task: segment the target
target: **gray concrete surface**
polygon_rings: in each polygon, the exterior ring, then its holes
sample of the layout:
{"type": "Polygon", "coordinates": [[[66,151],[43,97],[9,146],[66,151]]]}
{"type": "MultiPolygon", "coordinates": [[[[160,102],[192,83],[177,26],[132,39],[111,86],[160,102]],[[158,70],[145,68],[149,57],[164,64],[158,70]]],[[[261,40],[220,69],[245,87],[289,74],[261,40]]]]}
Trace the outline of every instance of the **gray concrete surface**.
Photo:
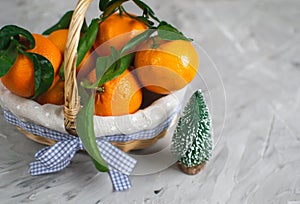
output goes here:
{"type": "MultiPolygon", "coordinates": [[[[300,116],[300,34],[300,0],[195,0],[151,1],[146,1],[153,7],[159,17],[171,22],[193,38],[208,54],[216,65],[222,81],[219,81],[216,74],[208,74],[205,80],[209,84],[212,100],[212,107],[215,111],[213,120],[218,140],[211,160],[199,175],[193,176],[182,174],[175,165],[157,174],[131,177],[133,186],[130,190],[120,193],[112,192],[110,180],[106,174],[97,173],[85,155],[80,153],[74,158],[71,166],[59,173],[42,176],[32,177],[27,172],[29,163],[33,160],[33,155],[43,146],[28,140],[13,127],[7,124],[0,114],[0,203],[172,203],[284,203],[293,204],[300,203],[300,130],[299,126],[300,116]],[[225,88],[226,102],[214,99],[223,94],[222,82],[225,88]]],[[[33,32],[40,32],[57,21],[61,14],[75,6],[76,1],[0,0],[0,27],[9,24],[16,24],[29,29],[33,32]]],[[[98,15],[96,0],[87,14],[88,19],[98,15]]]]}

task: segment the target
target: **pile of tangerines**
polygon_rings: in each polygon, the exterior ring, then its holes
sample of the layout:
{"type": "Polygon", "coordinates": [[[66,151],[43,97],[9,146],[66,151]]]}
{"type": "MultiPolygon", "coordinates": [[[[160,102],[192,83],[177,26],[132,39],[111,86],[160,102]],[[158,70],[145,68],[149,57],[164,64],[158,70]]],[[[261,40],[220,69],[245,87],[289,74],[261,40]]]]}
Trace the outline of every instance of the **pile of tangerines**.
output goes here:
{"type": "MultiPolygon", "coordinates": [[[[99,82],[97,70],[100,63],[96,63],[97,59],[88,59],[94,52],[99,58],[108,59],[115,52],[120,53],[131,50],[126,69],[118,70],[119,63],[114,63],[115,71],[105,70],[110,73],[109,80],[97,84],[95,98],[95,114],[102,116],[121,115],[133,113],[140,109],[145,96],[144,92],[149,92],[161,96],[180,89],[189,83],[195,77],[199,63],[197,53],[190,40],[170,24],[159,20],[148,6],[139,0],[133,0],[143,11],[141,17],[127,12],[122,5],[125,1],[106,1],[100,1],[101,16],[88,26],[82,28],[82,41],[86,40],[84,50],[81,61],[77,63],[77,73],[81,73],[90,84],[99,82]],[[157,21],[155,25],[151,19],[157,21]],[[113,4],[109,2],[118,2],[113,4]]],[[[68,36],[70,18],[67,25],[62,24],[72,12],[68,12],[58,23],[42,34],[33,34],[17,26],[4,26],[0,31],[0,75],[2,84],[15,95],[34,100],[41,104],[51,104],[62,105],[64,101],[64,78],[63,74],[64,64],[64,53],[68,36]]]]}

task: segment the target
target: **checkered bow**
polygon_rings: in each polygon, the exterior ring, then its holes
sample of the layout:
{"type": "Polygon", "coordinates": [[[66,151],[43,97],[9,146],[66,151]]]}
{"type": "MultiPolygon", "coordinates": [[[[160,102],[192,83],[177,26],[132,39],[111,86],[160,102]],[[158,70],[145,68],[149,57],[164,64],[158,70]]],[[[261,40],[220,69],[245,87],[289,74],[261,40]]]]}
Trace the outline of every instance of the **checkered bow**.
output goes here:
{"type": "MultiPolygon", "coordinates": [[[[59,171],[67,167],[78,150],[83,150],[84,147],[79,137],[76,137],[49,129],[35,124],[24,122],[18,118],[8,110],[4,110],[4,117],[8,122],[21,128],[33,134],[48,138],[58,142],[52,146],[48,146],[42,149],[35,154],[36,161],[32,162],[30,165],[30,173],[33,175],[38,175],[55,172],[59,171]]],[[[122,191],[130,188],[131,186],[129,176],[136,164],[136,160],[125,153],[110,143],[112,141],[120,142],[129,141],[135,139],[150,139],[157,135],[167,128],[174,117],[171,116],[156,128],[129,135],[115,135],[98,138],[96,141],[102,156],[108,165],[110,175],[115,191],[122,191]]]]}

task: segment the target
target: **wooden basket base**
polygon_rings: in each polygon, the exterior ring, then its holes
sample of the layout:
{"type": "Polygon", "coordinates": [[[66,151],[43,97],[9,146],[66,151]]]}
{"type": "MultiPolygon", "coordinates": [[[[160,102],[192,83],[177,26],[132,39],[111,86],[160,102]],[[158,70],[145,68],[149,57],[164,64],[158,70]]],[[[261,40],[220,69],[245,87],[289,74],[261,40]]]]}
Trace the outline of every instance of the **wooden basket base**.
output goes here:
{"type": "Polygon", "coordinates": [[[187,167],[182,164],[182,163],[179,162],[177,163],[180,170],[185,173],[189,175],[194,175],[198,173],[202,170],[205,165],[205,163],[195,166],[191,167],[187,167]]]}
{"type": "MultiPolygon", "coordinates": [[[[153,144],[159,139],[165,136],[166,132],[165,130],[155,137],[151,139],[143,140],[135,140],[124,142],[113,142],[111,143],[120,149],[125,152],[130,152],[128,151],[134,150],[143,149],[148,147],[153,144]]],[[[21,128],[17,127],[18,130],[22,133],[28,138],[32,140],[41,144],[48,145],[50,146],[55,144],[57,141],[33,134],[21,128]]]]}

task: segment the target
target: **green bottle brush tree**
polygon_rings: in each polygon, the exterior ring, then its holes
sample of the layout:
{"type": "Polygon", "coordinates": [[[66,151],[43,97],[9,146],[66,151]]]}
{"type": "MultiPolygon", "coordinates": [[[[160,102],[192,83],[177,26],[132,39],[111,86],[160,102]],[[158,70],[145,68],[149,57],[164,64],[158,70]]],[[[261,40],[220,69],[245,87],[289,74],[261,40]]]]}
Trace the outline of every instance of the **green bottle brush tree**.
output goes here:
{"type": "Polygon", "coordinates": [[[172,141],[172,151],[177,155],[178,159],[178,165],[181,170],[186,173],[191,175],[196,174],[202,169],[211,156],[212,152],[212,125],[210,116],[208,108],[205,103],[204,98],[200,90],[197,90],[192,96],[189,100],[183,111],[182,115],[179,119],[172,141]]]}

